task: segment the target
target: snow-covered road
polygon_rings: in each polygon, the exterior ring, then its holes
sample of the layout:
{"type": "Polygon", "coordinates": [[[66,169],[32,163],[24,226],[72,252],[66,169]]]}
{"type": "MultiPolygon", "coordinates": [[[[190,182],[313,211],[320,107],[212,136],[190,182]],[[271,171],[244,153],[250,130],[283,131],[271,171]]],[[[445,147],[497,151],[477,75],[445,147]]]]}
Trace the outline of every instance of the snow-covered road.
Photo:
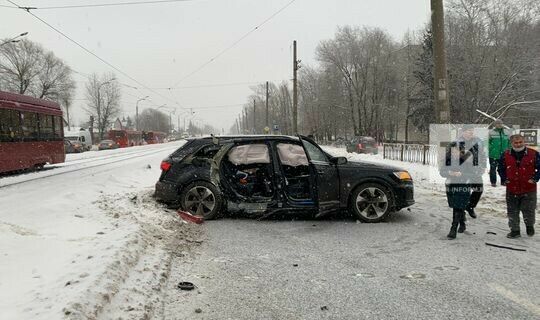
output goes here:
{"type": "MultiPolygon", "coordinates": [[[[7,177],[0,179],[0,289],[0,319],[57,319],[63,315],[79,318],[81,314],[89,318],[105,306],[113,304],[112,298],[122,291],[121,284],[128,282],[134,271],[151,267],[156,272],[144,276],[151,289],[152,282],[160,281],[160,274],[166,275],[168,254],[165,249],[175,238],[172,233],[178,226],[178,219],[170,212],[155,203],[150,197],[160,172],[159,162],[184,142],[151,145],[132,148],[68,155],[66,162],[50,170],[7,177]]],[[[134,302],[133,308],[145,309],[138,305],[143,300],[134,302]]],[[[151,309],[143,311],[151,315],[151,309]]],[[[148,292],[146,298],[152,295],[148,292]]]]}
{"type": "Polygon", "coordinates": [[[410,171],[414,179],[416,204],[408,211],[398,213],[387,223],[374,225],[345,221],[283,221],[219,220],[200,225],[182,224],[173,211],[156,203],[150,196],[160,173],[159,162],[184,142],[70,155],[65,163],[44,171],[0,178],[0,319],[92,319],[193,318],[220,319],[228,317],[248,319],[261,315],[251,306],[258,306],[267,317],[312,319],[317,318],[340,318],[340,314],[353,316],[360,310],[365,317],[385,318],[401,314],[399,299],[412,306],[404,314],[408,316],[452,315],[453,307],[445,305],[447,298],[459,302],[463,294],[470,295],[486,307],[476,309],[476,300],[467,301],[458,314],[486,318],[493,312],[508,316],[516,315],[533,318],[540,315],[539,287],[540,237],[511,240],[504,238],[506,227],[504,189],[487,187],[478,208],[479,220],[470,221],[469,230],[452,243],[445,239],[450,219],[441,179],[428,166],[385,160],[380,156],[348,154],[344,149],[325,147],[332,154],[345,156],[349,159],[398,165],[410,171]],[[192,280],[200,287],[193,293],[180,294],[174,285],[181,280],[192,280]],[[352,294],[361,297],[368,290],[372,295],[364,298],[360,309],[344,309],[352,294]],[[488,241],[527,249],[525,253],[485,247],[488,241]],[[301,267],[299,276],[289,279],[289,263],[295,259],[301,267]],[[271,288],[273,298],[261,304],[253,292],[268,293],[271,288]],[[413,306],[416,299],[427,305],[436,304],[439,309],[413,306]],[[510,268],[516,262],[521,278],[517,279],[510,268]],[[359,292],[332,291],[340,286],[359,292]],[[321,295],[319,299],[309,294],[313,288],[321,295]],[[243,305],[235,305],[236,299],[246,299],[243,305]],[[196,315],[195,308],[201,308],[203,313],[196,315]],[[387,302],[375,306],[379,298],[387,302]],[[327,260],[330,252],[335,263],[327,260]],[[300,309],[293,309],[299,303],[304,303],[300,309]],[[493,307],[489,301],[497,301],[493,307]]]}

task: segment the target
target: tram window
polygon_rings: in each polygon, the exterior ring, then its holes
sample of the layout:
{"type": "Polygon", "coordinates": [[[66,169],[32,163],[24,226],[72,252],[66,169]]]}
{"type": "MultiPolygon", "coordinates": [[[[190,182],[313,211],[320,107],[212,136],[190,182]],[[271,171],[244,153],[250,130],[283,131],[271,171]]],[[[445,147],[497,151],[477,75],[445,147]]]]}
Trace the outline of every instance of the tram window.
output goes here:
{"type": "Polygon", "coordinates": [[[40,115],[40,138],[45,140],[49,140],[54,138],[53,117],[52,115],[40,115]]]}
{"type": "Polygon", "coordinates": [[[54,116],[54,137],[57,138],[62,138],[62,128],[63,122],[60,116],[54,116]]]}
{"type": "Polygon", "coordinates": [[[37,114],[32,112],[21,112],[21,120],[23,137],[25,141],[34,141],[38,140],[38,127],[37,114]]]}
{"type": "Polygon", "coordinates": [[[19,121],[19,115],[18,111],[13,110],[9,109],[0,109],[0,142],[8,142],[15,141],[19,139],[19,128],[20,130],[19,121]]]}

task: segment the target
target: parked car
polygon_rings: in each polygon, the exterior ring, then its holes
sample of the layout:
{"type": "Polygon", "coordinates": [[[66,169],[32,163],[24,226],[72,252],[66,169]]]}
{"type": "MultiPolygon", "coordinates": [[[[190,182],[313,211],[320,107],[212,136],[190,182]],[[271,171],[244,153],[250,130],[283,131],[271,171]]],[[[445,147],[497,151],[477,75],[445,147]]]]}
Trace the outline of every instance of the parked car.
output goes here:
{"type": "Polygon", "coordinates": [[[99,143],[98,148],[100,150],[115,149],[119,148],[119,146],[115,141],[111,140],[103,140],[99,143]]]}
{"type": "Polygon", "coordinates": [[[376,141],[373,137],[365,136],[357,136],[348,141],[346,145],[347,152],[366,153],[374,154],[378,154],[378,149],[376,141]]]}
{"type": "Polygon", "coordinates": [[[376,164],[349,161],[344,157],[334,157],[325,152],[312,140],[304,136],[297,137],[270,135],[255,136],[233,136],[193,138],[162,161],[161,166],[162,172],[155,186],[155,195],[158,200],[169,203],[175,203],[188,212],[209,219],[217,218],[221,213],[242,211],[254,215],[279,213],[312,212],[317,216],[347,209],[360,220],[367,222],[378,222],[384,219],[392,212],[414,204],[413,183],[408,172],[400,168],[376,164]]]}
{"type": "Polygon", "coordinates": [[[71,141],[67,139],[64,139],[64,143],[65,153],[79,153],[84,152],[84,147],[80,142],[76,141],[71,141]]]}

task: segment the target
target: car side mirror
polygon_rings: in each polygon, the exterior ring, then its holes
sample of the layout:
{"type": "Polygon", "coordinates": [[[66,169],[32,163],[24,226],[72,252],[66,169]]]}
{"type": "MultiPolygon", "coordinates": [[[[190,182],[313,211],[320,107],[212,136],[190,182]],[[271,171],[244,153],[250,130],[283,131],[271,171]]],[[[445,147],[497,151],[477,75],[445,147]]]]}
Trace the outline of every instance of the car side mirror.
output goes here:
{"type": "Polygon", "coordinates": [[[332,157],[330,161],[331,163],[339,165],[343,165],[348,163],[348,161],[346,157],[332,157]]]}

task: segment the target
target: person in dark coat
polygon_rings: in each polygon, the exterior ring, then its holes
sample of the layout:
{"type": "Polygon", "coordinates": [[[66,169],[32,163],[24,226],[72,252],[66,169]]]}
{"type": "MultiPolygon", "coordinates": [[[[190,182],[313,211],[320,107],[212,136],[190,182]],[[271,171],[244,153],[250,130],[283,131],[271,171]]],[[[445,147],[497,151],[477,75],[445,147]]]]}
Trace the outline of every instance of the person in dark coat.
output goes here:
{"type": "Polygon", "coordinates": [[[446,178],[446,193],[449,207],[453,208],[453,215],[451,229],[447,236],[450,239],[455,239],[458,232],[462,233],[466,230],[465,217],[465,211],[475,207],[482,193],[481,175],[485,170],[485,158],[482,160],[483,147],[480,140],[474,137],[474,127],[463,127],[462,136],[454,142],[450,143],[446,148],[444,157],[439,169],[440,175],[446,178]]]}
{"type": "Polygon", "coordinates": [[[508,223],[511,232],[507,234],[507,238],[516,238],[521,236],[520,231],[520,220],[519,213],[522,212],[528,236],[534,236],[535,213],[537,198],[537,183],[540,179],[540,154],[533,149],[526,147],[524,143],[524,139],[521,135],[515,134],[510,137],[511,149],[504,152],[499,160],[499,174],[503,183],[506,187],[506,196],[508,223]]]}

